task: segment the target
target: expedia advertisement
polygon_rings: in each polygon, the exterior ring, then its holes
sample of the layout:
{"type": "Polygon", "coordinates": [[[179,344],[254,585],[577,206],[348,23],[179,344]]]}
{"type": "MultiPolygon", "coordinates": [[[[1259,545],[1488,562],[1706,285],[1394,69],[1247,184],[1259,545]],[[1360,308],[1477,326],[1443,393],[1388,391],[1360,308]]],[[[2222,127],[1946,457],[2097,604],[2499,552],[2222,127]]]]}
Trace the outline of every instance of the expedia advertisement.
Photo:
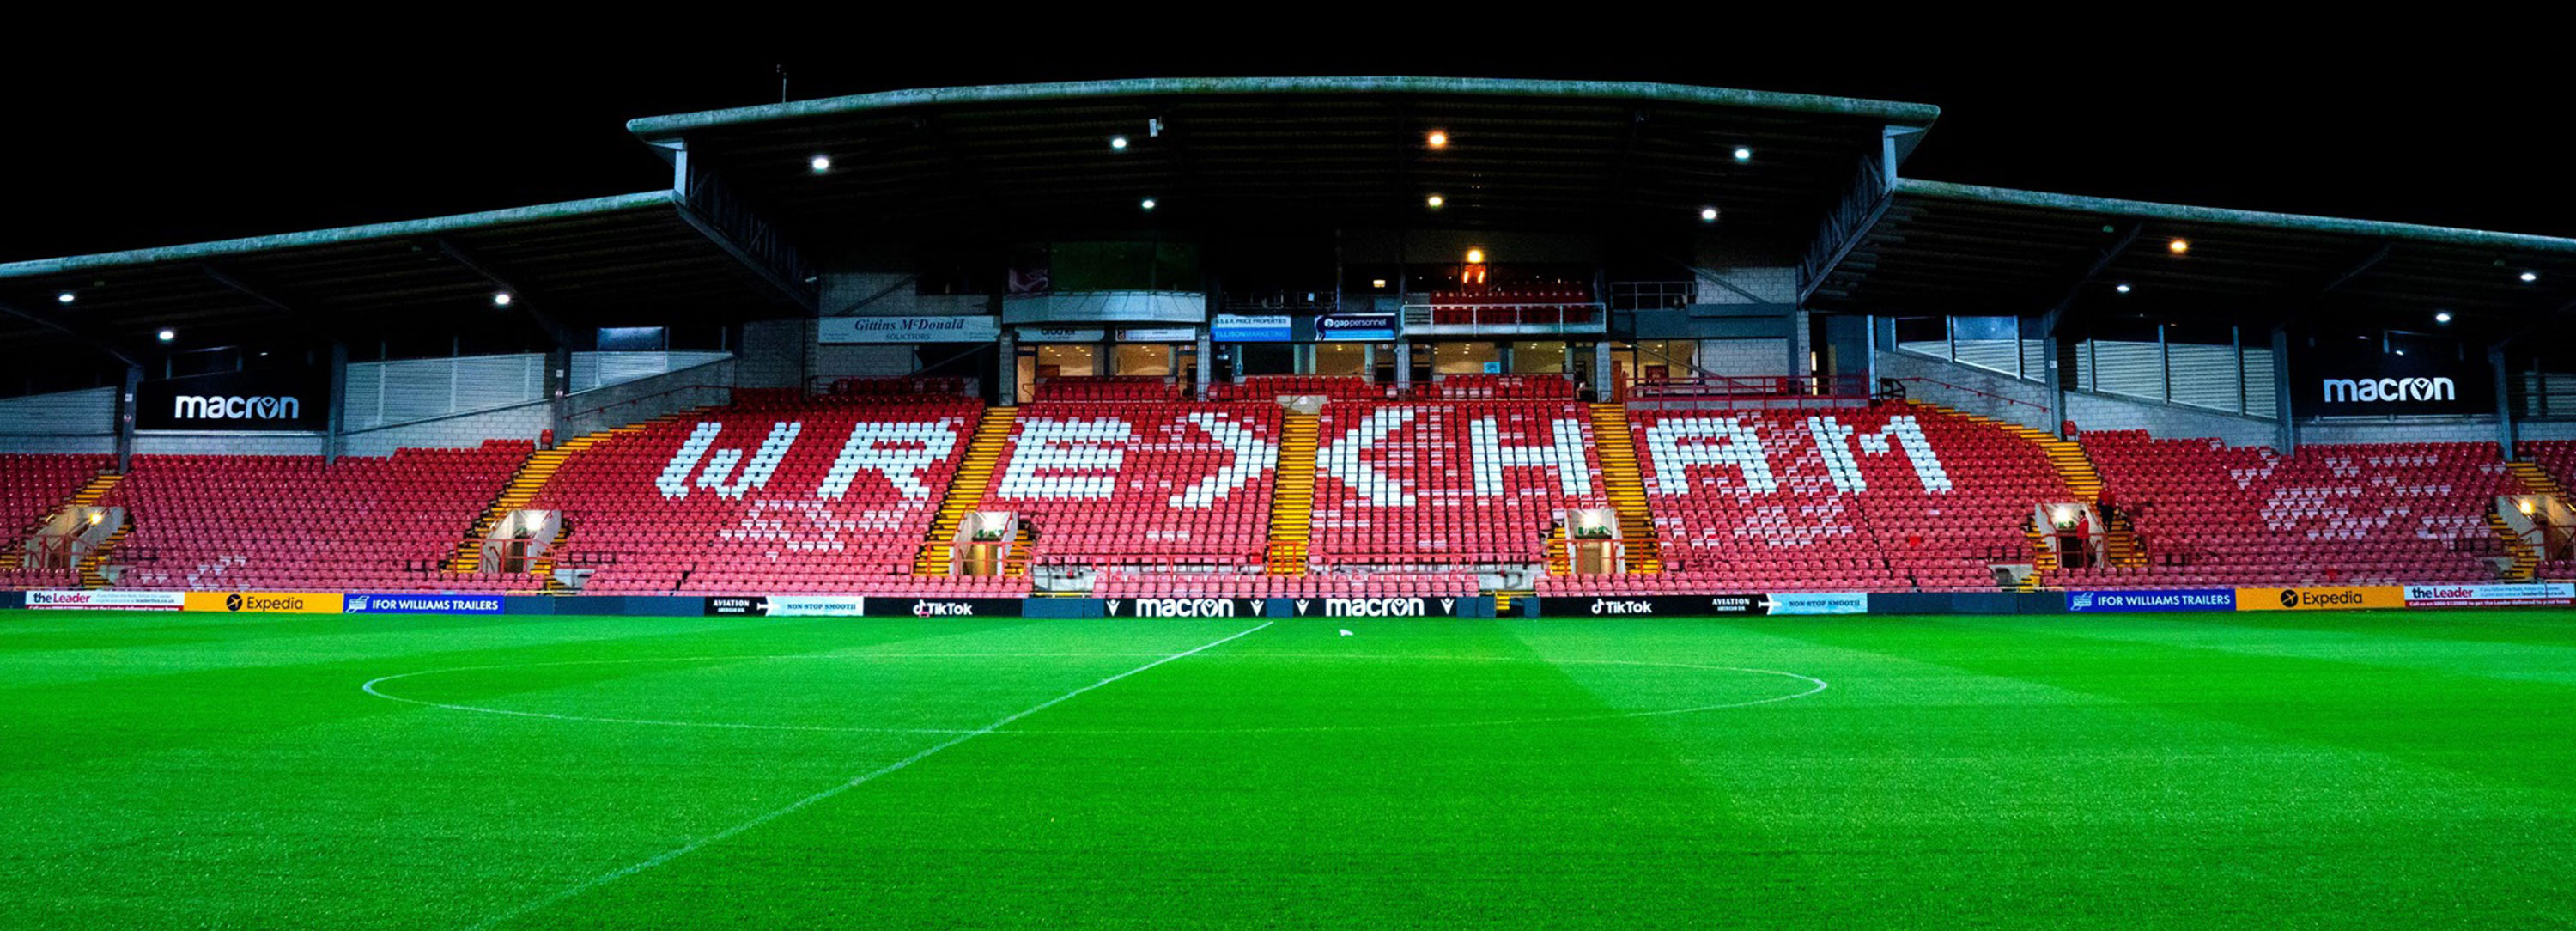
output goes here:
{"type": "Polygon", "coordinates": [[[330,404],[328,371],[316,368],[233,372],[140,382],[137,393],[137,430],[195,430],[319,432],[328,429],[330,404]]]}
{"type": "Polygon", "coordinates": [[[2494,414],[2493,376],[2482,355],[2472,352],[2465,360],[2458,353],[2419,349],[2403,355],[2382,351],[2378,340],[2343,340],[2320,336],[2321,346],[2294,348],[2290,360],[2294,410],[2302,416],[2427,415],[2494,414]]]}
{"type": "Polygon", "coordinates": [[[216,592],[190,592],[185,595],[185,610],[192,612],[257,613],[344,613],[344,596],[336,593],[216,592]]]}
{"type": "Polygon", "coordinates": [[[1103,600],[1103,606],[1107,617],[1168,618],[1222,618],[1263,616],[1265,600],[1256,598],[1115,598],[1103,600]]]}
{"type": "Polygon", "coordinates": [[[2235,590],[2235,606],[2238,611],[2307,610],[2336,610],[2404,608],[2408,606],[2403,587],[2395,586],[2328,587],[2302,588],[2248,588],[2235,590]]]}

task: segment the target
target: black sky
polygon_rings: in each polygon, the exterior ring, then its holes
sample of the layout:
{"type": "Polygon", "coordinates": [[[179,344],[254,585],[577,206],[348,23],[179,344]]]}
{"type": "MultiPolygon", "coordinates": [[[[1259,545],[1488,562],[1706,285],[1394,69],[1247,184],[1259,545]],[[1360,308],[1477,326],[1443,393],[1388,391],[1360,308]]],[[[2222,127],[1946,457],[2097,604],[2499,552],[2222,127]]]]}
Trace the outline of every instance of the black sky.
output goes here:
{"type": "Polygon", "coordinates": [[[409,218],[649,189],[667,184],[667,169],[622,129],[629,117],[776,101],[775,64],[786,63],[797,99],[905,87],[1137,76],[1281,74],[1421,74],[1650,80],[1927,102],[1943,107],[1941,121],[1903,172],[1915,177],[2143,199],[2576,236],[2576,193],[2559,116],[2575,88],[2547,35],[2507,23],[2399,23],[2373,36],[2294,31],[2255,36],[2197,20],[2159,32],[1952,40],[1924,33],[1877,40],[1782,41],[1713,28],[1685,44],[1638,44],[1653,28],[1554,37],[1542,42],[1453,38],[1436,26],[1386,37],[1327,31],[1245,49],[1243,35],[994,41],[980,23],[786,48],[692,49],[693,42],[593,42],[602,52],[466,29],[395,47],[376,41],[300,42],[272,47],[226,41],[0,60],[9,112],[0,157],[13,192],[0,233],[1,261],[409,218]]]}

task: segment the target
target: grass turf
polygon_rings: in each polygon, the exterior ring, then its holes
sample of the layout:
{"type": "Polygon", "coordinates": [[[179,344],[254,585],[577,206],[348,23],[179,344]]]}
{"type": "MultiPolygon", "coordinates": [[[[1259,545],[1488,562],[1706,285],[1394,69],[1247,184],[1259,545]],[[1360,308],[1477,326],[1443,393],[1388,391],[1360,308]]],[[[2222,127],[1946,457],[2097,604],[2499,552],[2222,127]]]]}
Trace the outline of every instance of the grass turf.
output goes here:
{"type": "Polygon", "coordinates": [[[2568,925],[2576,909],[2576,620],[2564,611],[2347,614],[1709,620],[1289,621],[1099,684],[1256,626],[1249,620],[286,617],[14,612],[0,620],[0,927],[1268,926],[1333,928],[1982,925],[1999,927],[2568,925]]]}

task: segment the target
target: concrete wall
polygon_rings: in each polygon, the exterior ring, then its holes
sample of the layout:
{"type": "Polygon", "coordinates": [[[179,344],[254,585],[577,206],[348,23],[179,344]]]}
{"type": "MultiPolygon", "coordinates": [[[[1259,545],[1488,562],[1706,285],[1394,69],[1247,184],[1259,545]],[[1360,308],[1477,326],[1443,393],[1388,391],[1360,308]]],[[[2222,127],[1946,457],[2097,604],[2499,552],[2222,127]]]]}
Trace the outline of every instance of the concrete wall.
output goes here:
{"type": "Polygon", "coordinates": [[[137,455],[279,455],[318,456],[324,453],[325,437],[318,433],[272,433],[204,431],[138,432],[134,449],[137,455]]]}
{"type": "Polygon", "coordinates": [[[2046,409],[2047,395],[2045,386],[1988,370],[1891,350],[1876,350],[1874,355],[1878,378],[1922,378],[1976,390],[1984,395],[1913,382],[1904,385],[1911,398],[2036,429],[2055,430],[2046,409]],[[1986,395],[1998,395],[2028,403],[2010,403],[1986,395]]]}
{"type": "Polygon", "coordinates": [[[2156,437],[2181,438],[2216,437],[2229,446],[2273,446],[2277,439],[2276,422],[2187,407],[2078,391],[2067,392],[2067,415],[2083,430],[2145,430],[2156,437]]]}
{"type": "Polygon", "coordinates": [[[736,384],[741,387],[774,388],[797,388],[805,384],[814,338],[814,322],[806,319],[751,321],[743,326],[743,341],[735,370],[736,384]]]}
{"type": "Polygon", "coordinates": [[[569,395],[562,399],[557,437],[559,441],[610,428],[648,420],[668,413],[730,401],[738,361],[727,360],[662,375],[569,395]]]}

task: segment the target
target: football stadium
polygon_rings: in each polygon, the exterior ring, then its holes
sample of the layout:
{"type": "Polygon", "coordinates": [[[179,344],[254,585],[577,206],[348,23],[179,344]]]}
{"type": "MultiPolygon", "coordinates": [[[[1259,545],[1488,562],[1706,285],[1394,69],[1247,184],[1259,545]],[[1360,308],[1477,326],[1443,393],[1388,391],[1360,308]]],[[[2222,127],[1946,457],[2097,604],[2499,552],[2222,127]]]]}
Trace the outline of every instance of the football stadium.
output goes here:
{"type": "Polygon", "coordinates": [[[1942,111],[1926,104],[1660,83],[1506,78],[1324,77],[1113,80],[929,87],[640,118],[624,129],[669,171],[650,191],[409,220],[0,263],[0,339],[19,361],[0,400],[0,506],[18,532],[0,558],[0,927],[671,927],[2415,927],[2576,924],[2576,342],[2576,238],[1966,185],[1906,173],[1942,111]]]}

